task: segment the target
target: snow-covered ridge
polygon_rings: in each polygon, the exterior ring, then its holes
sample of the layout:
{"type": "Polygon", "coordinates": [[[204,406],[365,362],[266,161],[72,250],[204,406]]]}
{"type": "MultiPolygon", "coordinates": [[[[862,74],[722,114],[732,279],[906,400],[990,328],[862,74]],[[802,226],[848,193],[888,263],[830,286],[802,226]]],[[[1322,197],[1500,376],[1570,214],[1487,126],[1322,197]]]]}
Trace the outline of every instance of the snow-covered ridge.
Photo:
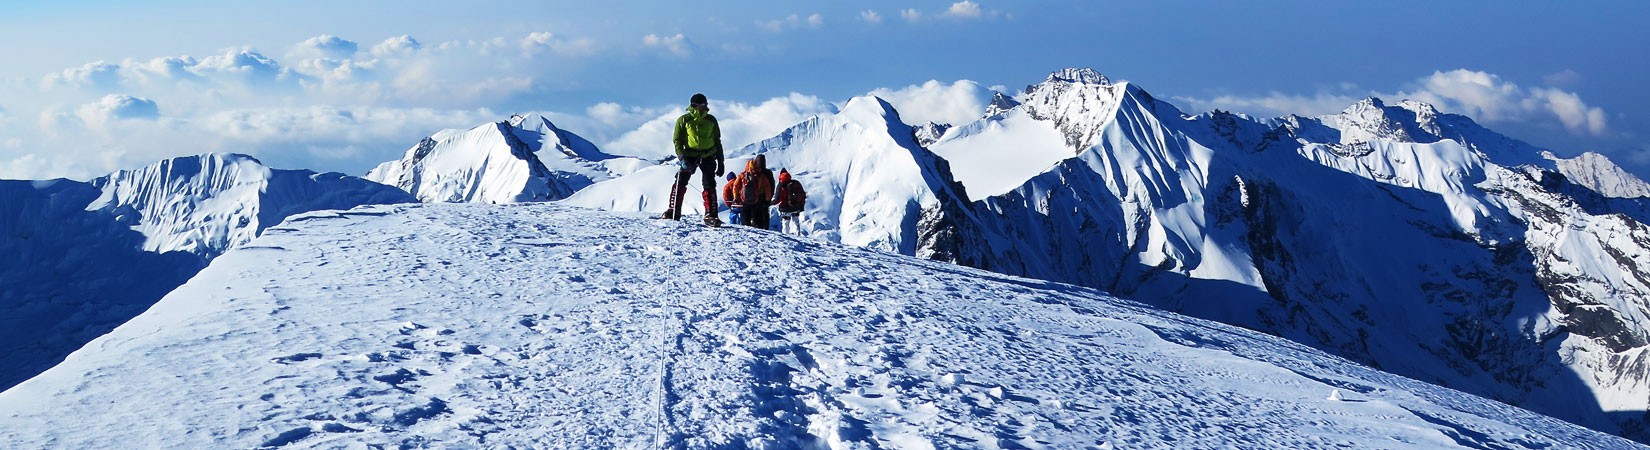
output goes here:
{"type": "Polygon", "coordinates": [[[463,202],[502,203],[556,200],[565,198],[594,183],[614,176],[605,164],[620,158],[603,153],[587,140],[557,127],[539,114],[513,116],[509,120],[480,125],[468,130],[445,130],[422,140],[407,151],[402,159],[381,164],[366,175],[368,179],[400,188],[425,202],[463,202]]]}
{"type": "Polygon", "coordinates": [[[1627,172],[1604,156],[1593,152],[1586,152],[1574,158],[1564,159],[1553,155],[1549,152],[1544,152],[1543,157],[1555,162],[1558,170],[1573,181],[1608,197],[1625,198],[1650,197],[1650,184],[1627,172]]]}
{"type": "Polygon", "coordinates": [[[1147,308],[1090,289],[1004,276],[952,265],[736,228],[720,229],[550,205],[457,204],[376,206],[295,217],[243,248],[228,254],[151,309],[36,379],[0,394],[0,447],[181,447],[202,448],[394,446],[580,448],[1316,448],[1644,448],[1630,442],[1472,396],[1376,371],[1272,336],[1147,308]]]}
{"type": "Polygon", "coordinates": [[[1431,143],[1440,140],[1442,131],[1436,121],[1439,112],[1429,104],[1413,101],[1404,101],[1389,107],[1380,98],[1368,97],[1355,103],[1339,114],[1322,117],[1325,124],[1340,131],[1340,144],[1352,144],[1374,140],[1379,140],[1398,143],[1431,143]]]}
{"type": "Polygon", "coordinates": [[[1075,154],[1095,145],[1098,133],[1116,113],[1121,98],[1130,88],[1128,83],[1113,84],[1105,77],[1090,69],[1066,69],[1052,74],[1041,84],[1029,86],[1018,101],[1023,109],[1033,118],[1055,124],[1064,135],[1068,148],[1075,154]]]}
{"type": "Polygon", "coordinates": [[[1082,67],[1084,68],[1068,68],[1055,71],[1051,73],[1045,80],[1045,84],[1058,82],[1067,83],[1098,85],[1111,85],[1111,80],[1092,68],[1082,67]]]}
{"type": "Polygon", "coordinates": [[[304,170],[278,170],[269,168],[250,156],[237,154],[204,154],[198,156],[169,159],[139,169],[120,171],[91,181],[91,185],[103,193],[85,209],[101,211],[113,216],[116,221],[131,226],[147,238],[143,245],[144,250],[159,253],[179,251],[193,254],[207,259],[249,241],[265,229],[291,214],[310,210],[347,208],[362,204],[402,202],[407,198],[373,183],[335,173],[319,174],[304,170]]]}
{"type": "Polygon", "coordinates": [[[8,312],[0,322],[0,389],[7,388],[51,366],[81,345],[136,315],[201,269],[217,255],[244,244],[291,214],[321,209],[344,209],[364,204],[410,202],[415,199],[391,187],[340,174],[268,168],[250,156],[233,154],[209,154],[169,159],[143,168],[121,171],[85,183],[66,180],[36,181],[0,180],[0,271],[0,308],[8,312]]]}

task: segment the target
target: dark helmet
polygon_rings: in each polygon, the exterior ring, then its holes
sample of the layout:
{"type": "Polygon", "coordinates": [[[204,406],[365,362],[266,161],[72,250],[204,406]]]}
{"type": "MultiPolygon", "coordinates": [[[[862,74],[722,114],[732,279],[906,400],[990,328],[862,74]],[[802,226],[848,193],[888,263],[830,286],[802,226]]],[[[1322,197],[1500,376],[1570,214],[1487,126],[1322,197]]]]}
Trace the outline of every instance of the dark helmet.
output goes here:
{"type": "Polygon", "coordinates": [[[708,106],[708,102],[707,98],[704,94],[700,93],[696,93],[691,97],[690,101],[690,105],[695,106],[708,106]]]}

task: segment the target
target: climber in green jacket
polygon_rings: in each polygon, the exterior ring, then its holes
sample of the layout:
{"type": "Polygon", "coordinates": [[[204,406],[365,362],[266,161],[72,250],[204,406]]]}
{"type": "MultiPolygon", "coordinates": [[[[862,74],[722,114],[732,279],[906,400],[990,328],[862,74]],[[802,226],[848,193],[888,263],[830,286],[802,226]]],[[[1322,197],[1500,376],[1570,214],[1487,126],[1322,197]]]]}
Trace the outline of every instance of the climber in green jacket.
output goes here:
{"type": "Polygon", "coordinates": [[[710,115],[706,96],[700,92],[692,96],[687,111],[676,120],[673,136],[673,144],[679,167],[670,196],[669,209],[663,214],[663,218],[675,220],[680,218],[682,202],[689,180],[695,170],[702,174],[705,221],[707,225],[717,226],[721,224],[717,210],[717,197],[716,180],[724,171],[724,158],[720,128],[714,115],[710,115]]]}

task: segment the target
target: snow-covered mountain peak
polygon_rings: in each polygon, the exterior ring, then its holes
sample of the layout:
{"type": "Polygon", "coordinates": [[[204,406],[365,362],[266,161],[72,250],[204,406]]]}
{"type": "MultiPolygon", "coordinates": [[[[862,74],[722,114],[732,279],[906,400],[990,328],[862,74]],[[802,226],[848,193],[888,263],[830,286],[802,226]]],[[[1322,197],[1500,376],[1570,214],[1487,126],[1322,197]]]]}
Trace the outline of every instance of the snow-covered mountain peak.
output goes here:
{"type": "Polygon", "coordinates": [[[1341,145],[1378,140],[1406,143],[1432,143],[1443,139],[1443,131],[1438,122],[1439,112],[1429,104],[1408,100],[1389,106],[1377,97],[1368,97],[1351,105],[1340,113],[1322,118],[1326,124],[1341,131],[1341,145]]]}
{"type": "Polygon", "coordinates": [[[1055,71],[1049,74],[1045,80],[1045,84],[1058,82],[1069,83],[1095,85],[1110,85],[1111,82],[1108,77],[1091,68],[1084,67],[1082,68],[1067,68],[1055,71]]]}
{"type": "Polygon", "coordinates": [[[914,136],[919,145],[926,147],[930,146],[941,139],[944,134],[953,127],[948,124],[941,124],[930,121],[927,123],[913,127],[914,136]]]}
{"type": "MultiPolygon", "coordinates": [[[[265,228],[273,225],[285,216],[261,210],[263,197],[283,194],[277,186],[282,184],[291,185],[302,182],[281,179],[294,177],[314,179],[320,176],[308,171],[274,171],[247,154],[210,153],[169,159],[138,169],[119,171],[90,182],[103,194],[85,208],[110,212],[120,222],[133,227],[147,237],[144,250],[161,253],[181,251],[207,258],[249,241],[265,228]]],[[[359,193],[362,186],[337,187],[359,193]]],[[[342,176],[334,174],[326,177],[338,180],[342,176]]],[[[378,194],[366,194],[377,199],[378,194]]]]}
{"type": "Polygon", "coordinates": [[[595,182],[612,176],[605,163],[619,158],[602,152],[591,142],[575,134],[559,128],[540,114],[513,115],[508,120],[484,124],[463,131],[446,130],[421,140],[406,152],[402,159],[381,164],[365,175],[369,179],[403,189],[425,202],[466,202],[503,203],[562,199],[595,182]]]}
{"type": "Polygon", "coordinates": [[[1101,128],[1112,120],[1123,97],[1130,89],[1128,83],[1111,84],[1102,77],[1090,69],[1067,69],[1050,75],[1048,81],[1029,87],[1019,100],[1020,107],[1034,119],[1053,122],[1065,136],[1068,145],[1075,155],[1093,146],[1101,128]]]}
{"type": "Polygon", "coordinates": [[[851,98],[836,115],[864,125],[883,124],[903,124],[896,109],[887,101],[874,95],[866,95],[851,98]]]}
{"type": "Polygon", "coordinates": [[[1621,168],[1604,155],[1592,152],[1586,152],[1574,158],[1564,159],[1544,150],[1541,156],[1556,163],[1557,168],[1565,177],[1578,184],[1593,190],[1607,197],[1623,198],[1650,197],[1650,185],[1639,178],[1621,168]]]}
{"type": "Polygon", "coordinates": [[[1000,92],[993,92],[993,96],[987,107],[983,117],[988,118],[1000,116],[1006,112],[1020,106],[1021,103],[1011,97],[1000,92]]]}

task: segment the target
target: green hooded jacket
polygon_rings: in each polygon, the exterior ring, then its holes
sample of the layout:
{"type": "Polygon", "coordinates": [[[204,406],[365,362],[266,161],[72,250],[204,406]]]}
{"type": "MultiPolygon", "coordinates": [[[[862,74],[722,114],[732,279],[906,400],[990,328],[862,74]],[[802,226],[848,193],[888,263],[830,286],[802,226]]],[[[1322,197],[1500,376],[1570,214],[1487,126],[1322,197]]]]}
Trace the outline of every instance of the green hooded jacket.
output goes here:
{"type": "Polygon", "coordinates": [[[715,117],[706,111],[690,108],[676,120],[673,141],[675,154],[680,157],[690,157],[703,158],[719,155],[723,151],[719,126],[715,117]]]}

